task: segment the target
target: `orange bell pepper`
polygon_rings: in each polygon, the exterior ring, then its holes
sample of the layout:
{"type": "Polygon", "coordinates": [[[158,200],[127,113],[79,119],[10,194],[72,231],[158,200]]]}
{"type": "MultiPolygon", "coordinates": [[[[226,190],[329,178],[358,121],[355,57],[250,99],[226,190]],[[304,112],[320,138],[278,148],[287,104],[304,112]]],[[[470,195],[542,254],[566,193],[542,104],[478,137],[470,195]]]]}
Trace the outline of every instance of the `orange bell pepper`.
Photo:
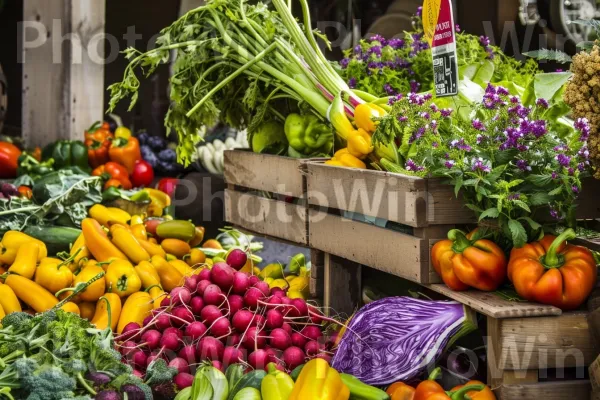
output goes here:
{"type": "Polygon", "coordinates": [[[465,290],[472,287],[485,291],[494,291],[502,284],[506,277],[506,269],[507,263],[505,255],[501,248],[490,240],[478,238],[474,231],[467,235],[462,231],[455,229],[448,232],[448,239],[436,243],[431,250],[431,259],[433,266],[444,282],[451,289],[457,291],[465,290]]]}
{"type": "Polygon", "coordinates": [[[597,277],[596,263],[590,250],[584,247],[567,244],[567,240],[575,239],[576,235],[572,229],[567,229],[558,237],[547,235],[539,241],[512,250],[508,267],[508,276],[518,294],[527,300],[555,306],[564,310],[570,310],[578,308],[590,294],[595,285],[597,277]]]}
{"type": "Polygon", "coordinates": [[[0,178],[5,179],[10,179],[15,178],[17,174],[18,160],[21,154],[21,150],[13,144],[6,142],[0,142],[0,178]]]}
{"type": "Polygon", "coordinates": [[[109,160],[109,148],[114,137],[107,126],[99,122],[97,122],[85,132],[85,141],[84,143],[88,150],[88,157],[89,163],[92,168],[96,168],[108,162],[109,160]]]}
{"type": "Polygon", "coordinates": [[[492,391],[489,387],[484,385],[481,381],[468,381],[465,385],[460,385],[453,388],[452,391],[457,391],[461,389],[466,386],[479,385],[483,385],[484,387],[481,391],[470,391],[466,393],[469,400],[496,400],[496,397],[492,391]]]}
{"type": "Polygon", "coordinates": [[[402,382],[396,382],[388,387],[386,393],[390,396],[391,400],[413,400],[415,395],[416,389],[402,382]]]}
{"type": "Polygon", "coordinates": [[[447,392],[434,380],[440,375],[441,370],[438,366],[431,374],[428,380],[422,381],[416,388],[413,400],[470,400],[470,394],[467,398],[468,393],[477,392],[485,390],[486,386],[482,384],[466,385],[457,390],[447,392]]]}
{"type": "Polygon", "coordinates": [[[112,161],[117,162],[125,166],[130,175],[134,170],[135,162],[142,159],[141,154],[140,147],[138,139],[134,137],[130,137],[129,139],[119,138],[113,141],[112,145],[109,151],[109,156],[112,161]]]}
{"type": "Polygon", "coordinates": [[[92,176],[101,176],[108,179],[104,187],[105,191],[108,187],[115,186],[119,186],[115,181],[115,180],[120,182],[120,188],[121,187],[126,190],[129,190],[133,187],[129,179],[129,174],[126,167],[116,162],[107,162],[106,164],[96,167],[92,172],[92,176]]]}

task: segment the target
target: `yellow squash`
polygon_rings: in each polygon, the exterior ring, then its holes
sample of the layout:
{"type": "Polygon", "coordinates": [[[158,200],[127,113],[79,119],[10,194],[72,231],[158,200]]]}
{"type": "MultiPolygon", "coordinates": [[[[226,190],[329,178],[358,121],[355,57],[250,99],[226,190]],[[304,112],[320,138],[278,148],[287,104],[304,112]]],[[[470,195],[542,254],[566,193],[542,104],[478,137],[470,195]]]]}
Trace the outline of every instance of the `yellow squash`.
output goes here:
{"type": "Polygon", "coordinates": [[[107,261],[112,258],[118,258],[127,260],[126,255],[121,252],[110,240],[102,228],[102,227],[95,219],[87,218],[82,221],[82,230],[87,246],[89,250],[96,260],[102,262],[107,261]]]}
{"type": "Polygon", "coordinates": [[[125,260],[114,260],[108,265],[105,276],[107,288],[107,292],[114,293],[121,297],[125,297],[137,292],[141,289],[142,283],[131,263],[125,260]]]}
{"type": "Polygon", "coordinates": [[[48,262],[42,263],[38,267],[35,274],[35,282],[37,283],[52,293],[55,293],[65,288],[70,287],[73,282],[74,278],[72,271],[67,266],[67,264],[63,263],[56,264],[53,262],[48,262]]]}
{"type": "Polygon", "coordinates": [[[8,270],[9,274],[16,274],[28,279],[32,279],[36,271],[37,260],[40,252],[40,245],[34,242],[30,242],[19,247],[15,260],[8,270]]]}
{"type": "Polygon", "coordinates": [[[91,302],[83,302],[79,304],[81,318],[86,319],[90,322],[95,313],[96,304],[91,302]]]}
{"type": "Polygon", "coordinates": [[[149,253],[141,246],[139,242],[130,230],[121,225],[112,225],[110,228],[110,232],[112,236],[112,243],[128,257],[133,263],[137,264],[143,261],[146,261],[150,259],[149,253]]]}
{"type": "Polygon", "coordinates": [[[153,302],[153,309],[157,309],[161,307],[161,303],[164,298],[168,294],[161,289],[163,288],[159,285],[154,285],[147,290],[150,295],[153,302]]]}
{"type": "Polygon", "coordinates": [[[72,262],[69,264],[69,268],[72,272],[76,272],[78,270],[83,267],[83,264],[85,260],[89,259],[90,255],[91,255],[85,241],[84,233],[81,233],[72,246],[70,252],[70,258],[73,258],[72,262]]]}
{"type": "Polygon", "coordinates": [[[19,299],[32,308],[35,312],[44,312],[54,307],[60,301],[51,293],[38,284],[31,280],[16,274],[9,274],[4,283],[9,286],[14,292],[18,299],[19,299]]]}
{"type": "Polygon", "coordinates": [[[8,314],[14,312],[18,312],[22,311],[21,305],[15,293],[11,288],[11,287],[5,284],[0,284],[0,304],[4,310],[8,314]]]}
{"type": "Polygon", "coordinates": [[[182,240],[169,238],[170,239],[165,239],[161,242],[161,246],[166,253],[174,255],[178,258],[182,258],[186,255],[189,254],[191,249],[188,243],[182,240]]]}
{"type": "Polygon", "coordinates": [[[181,260],[175,259],[168,262],[175,268],[184,276],[188,276],[192,275],[195,271],[194,269],[190,267],[187,263],[181,260]]]}
{"type": "Polygon", "coordinates": [[[167,257],[166,256],[166,253],[161,246],[157,244],[154,238],[150,240],[146,241],[139,241],[139,243],[143,249],[147,251],[150,256],[159,256],[163,258],[167,257]],[[154,240],[154,242],[150,241],[154,240]]]}
{"type": "Polygon", "coordinates": [[[148,236],[147,231],[144,225],[142,224],[131,225],[131,232],[136,239],[140,241],[146,241],[148,240],[148,236]]]}
{"type": "Polygon", "coordinates": [[[80,309],[78,305],[76,303],[72,302],[67,302],[59,308],[66,312],[71,313],[73,313],[79,316],[81,315],[80,309]]]}
{"type": "Polygon", "coordinates": [[[174,288],[182,285],[184,281],[184,276],[179,271],[163,258],[159,256],[153,256],[151,260],[152,265],[154,266],[161,280],[161,284],[164,289],[169,292],[173,290],[174,288]]]}
{"type": "Polygon", "coordinates": [[[153,301],[149,293],[143,292],[137,292],[128,297],[123,306],[119,319],[117,329],[117,333],[121,333],[126,325],[132,322],[134,322],[142,326],[143,321],[150,313],[153,307],[153,301]]]}
{"type": "Polygon", "coordinates": [[[154,266],[150,262],[146,261],[142,261],[142,262],[138,264],[135,268],[136,273],[137,273],[141,280],[143,289],[147,289],[156,285],[160,285],[160,277],[157,272],[154,266]]]}
{"type": "Polygon", "coordinates": [[[128,224],[131,218],[131,216],[126,212],[120,209],[116,208],[108,208],[100,204],[96,204],[90,208],[89,213],[90,217],[97,221],[102,225],[108,227],[110,222],[115,222],[123,224],[128,224]]]}
{"type": "Polygon", "coordinates": [[[111,330],[114,330],[118,324],[122,306],[120,297],[114,293],[107,293],[98,300],[95,309],[95,313],[91,321],[97,328],[103,330],[110,326],[111,330]]]}

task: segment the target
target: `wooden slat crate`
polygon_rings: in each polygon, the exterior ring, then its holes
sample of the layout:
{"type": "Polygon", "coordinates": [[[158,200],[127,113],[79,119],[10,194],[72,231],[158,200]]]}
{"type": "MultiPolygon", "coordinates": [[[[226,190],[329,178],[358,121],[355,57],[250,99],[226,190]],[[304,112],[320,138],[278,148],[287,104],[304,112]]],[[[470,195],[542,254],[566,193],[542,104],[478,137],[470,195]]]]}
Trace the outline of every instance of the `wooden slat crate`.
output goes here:
{"type": "Polygon", "coordinates": [[[305,197],[306,187],[306,180],[302,171],[304,160],[278,156],[254,153],[250,151],[240,150],[233,150],[224,152],[224,177],[228,187],[225,192],[225,221],[245,230],[287,241],[296,244],[306,246],[308,242],[308,226],[307,209],[305,197]]]}

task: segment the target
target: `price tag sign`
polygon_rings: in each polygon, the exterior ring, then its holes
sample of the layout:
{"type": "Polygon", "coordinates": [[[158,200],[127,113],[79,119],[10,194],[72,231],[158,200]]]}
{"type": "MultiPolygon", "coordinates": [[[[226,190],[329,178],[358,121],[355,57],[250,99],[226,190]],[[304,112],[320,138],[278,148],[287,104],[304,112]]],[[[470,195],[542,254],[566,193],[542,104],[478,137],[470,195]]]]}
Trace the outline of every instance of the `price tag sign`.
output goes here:
{"type": "Polygon", "coordinates": [[[453,96],[458,94],[458,82],[459,82],[454,19],[451,0],[425,0],[422,14],[425,37],[429,43],[432,51],[434,82],[435,92],[437,97],[453,96]]]}

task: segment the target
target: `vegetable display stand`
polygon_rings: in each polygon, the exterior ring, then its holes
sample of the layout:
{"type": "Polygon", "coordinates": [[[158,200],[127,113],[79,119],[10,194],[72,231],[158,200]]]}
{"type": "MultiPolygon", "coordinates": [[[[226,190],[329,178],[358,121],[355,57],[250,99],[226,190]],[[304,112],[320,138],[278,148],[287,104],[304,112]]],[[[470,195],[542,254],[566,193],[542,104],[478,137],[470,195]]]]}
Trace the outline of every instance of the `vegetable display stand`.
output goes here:
{"type": "Polygon", "coordinates": [[[225,217],[226,221],[245,230],[301,245],[306,246],[308,242],[308,212],[305,195],[306,189],[306,181],[303,171],[305,160],[291,158],[272,155],[254,153],[250,151],[232,150],[224,152],[224,177],[228,187],[225,191],[225,217]]]}
{"type": "MultiPolygon", "coordinates": [[[[496,294],[477,291],[454,292],[442,284],[422,285],[418,291],[432,298],[451,299],[464,304],[483,316],[478,327],[486,343],[486,351],[488,384],[493,388],[498,400],[532,400],[541,398],[554,400],[591,399],[591,386],[585,375],[587,368],[599,353],[588,330],[587,311],[564,312],[552,306],[524,302],[508,301],[496,294]]],[[[324,254],[324,307],[334,309],[344,315],[350,315],[363,304],[364,282],[371,273],[380,273],[371,268],[328,253],[324,254]]]]}

